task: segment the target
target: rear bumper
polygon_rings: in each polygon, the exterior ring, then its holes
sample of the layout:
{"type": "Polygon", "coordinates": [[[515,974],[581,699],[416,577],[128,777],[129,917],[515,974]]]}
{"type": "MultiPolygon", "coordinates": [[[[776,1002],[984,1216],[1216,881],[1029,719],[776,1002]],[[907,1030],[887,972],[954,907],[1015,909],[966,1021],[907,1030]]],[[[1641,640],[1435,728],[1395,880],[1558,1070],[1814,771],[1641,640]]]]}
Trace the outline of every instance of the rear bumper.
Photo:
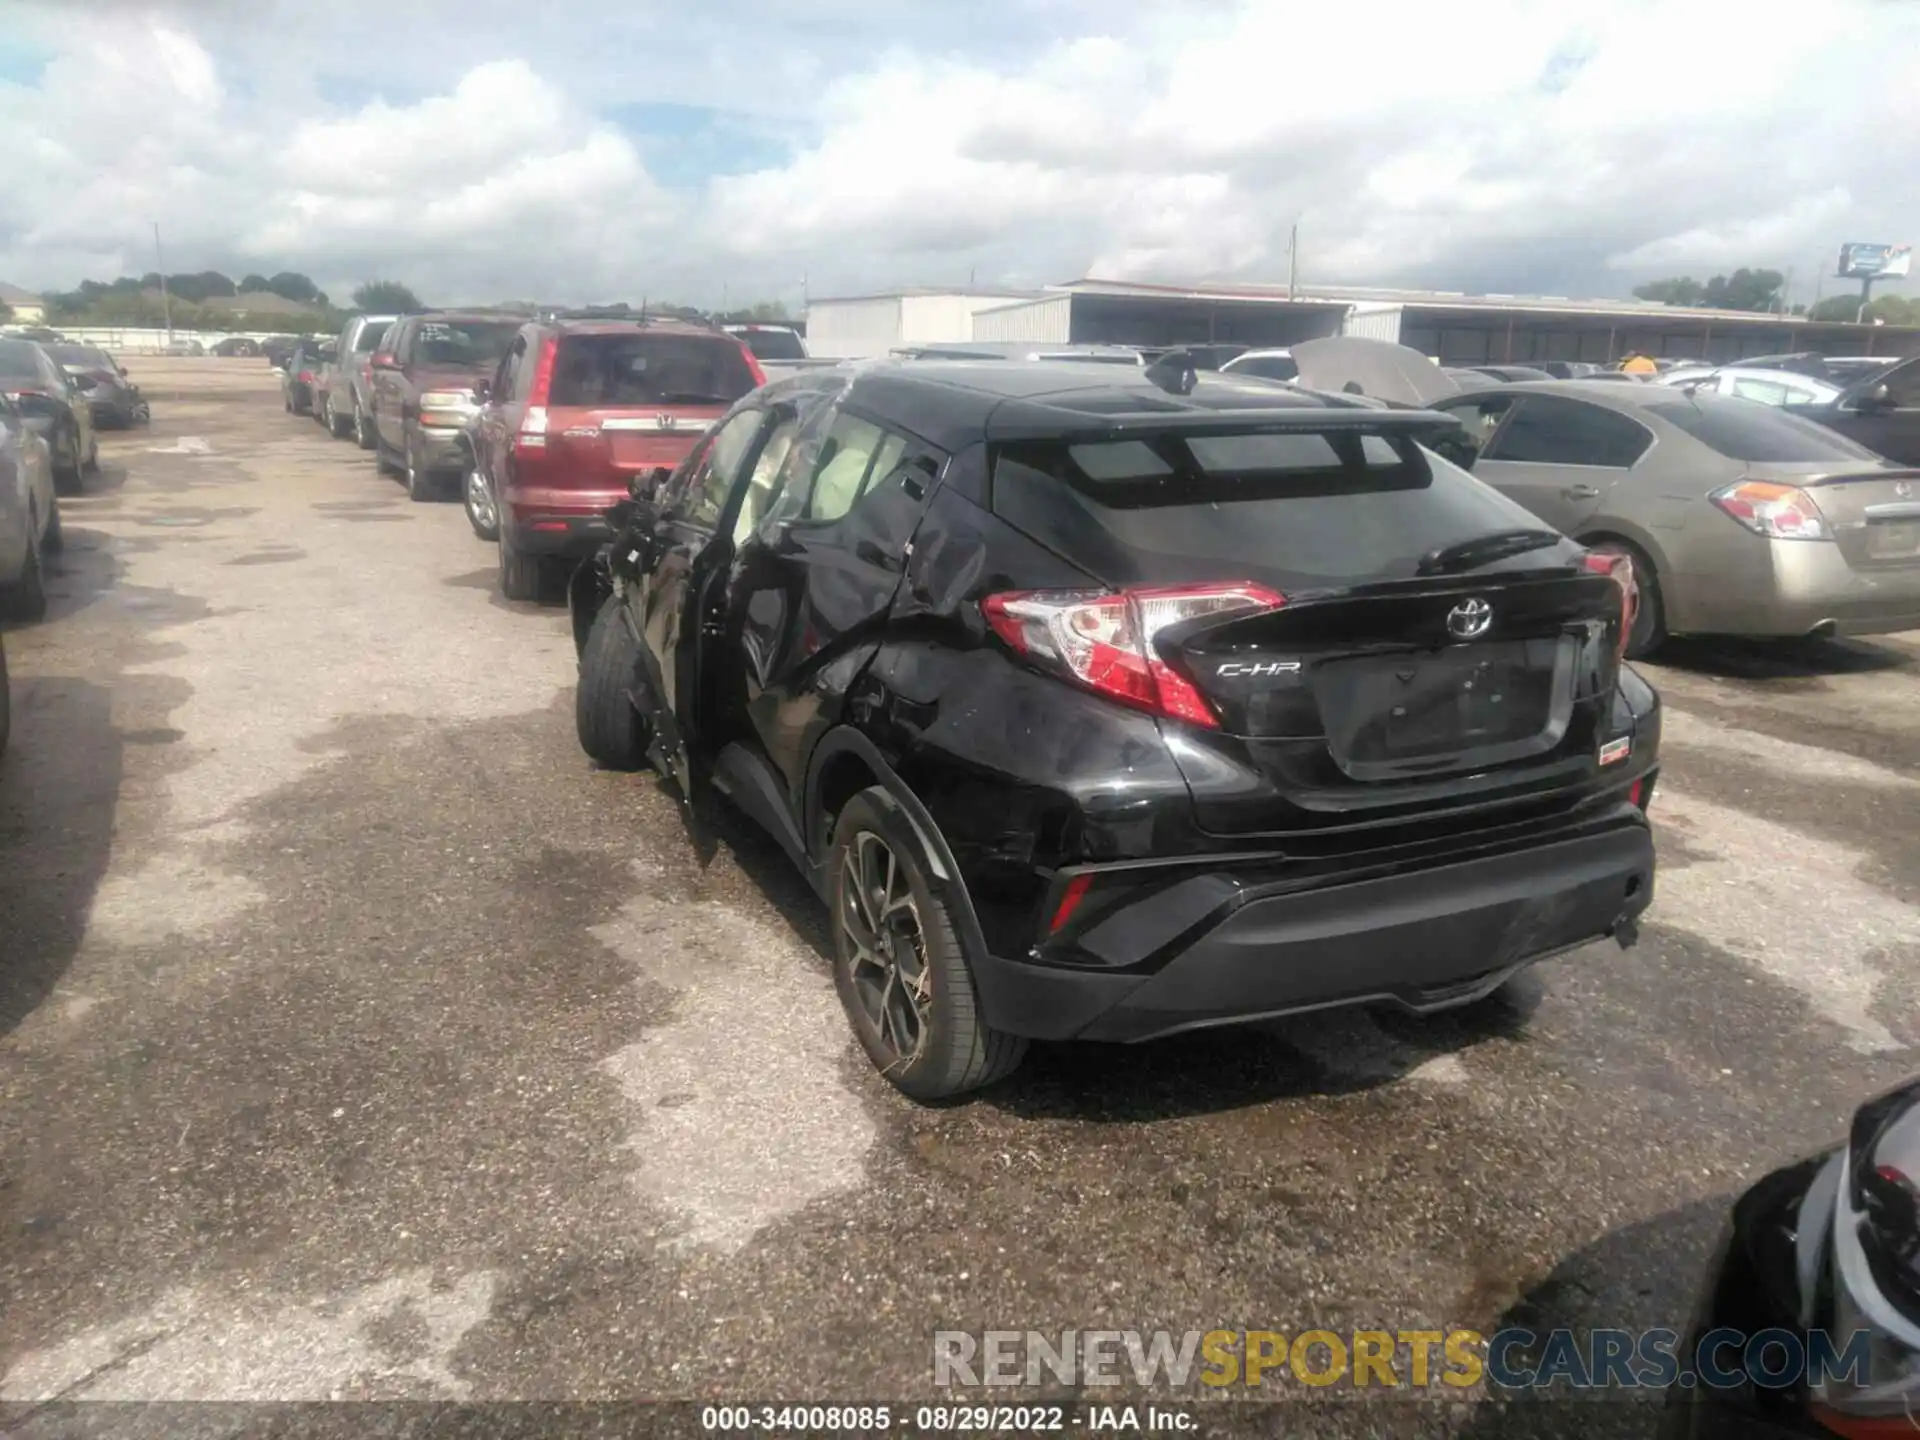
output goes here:
{"type": "Polygon", "coordinates": [[[414,429],[414,456],[416,466],[425,473],[464,471],[468,461],[469,451],[465,431],[459,427],[442,427],[417,424],[414,429]]]}
{"type": "Polygon", "coordinates": [[[500,496],[502,526],[510,535],[515,548],[523,553],[584,558],[615,537],[605,512],[628,497],[626,490],[583,490],[524,487],[507,487],[500,496]]]}
{"type": "Polygon", "coordinates": [[[1685,611],[1670,618],[1671,627],[1710,635],[1797,636],[1819,632],[1846,635],[1880,634],[1920,628],[1920,563],[1854,567],[1834,541],[1764,540],[1737,532],[1732,542],[1739,550],[1703,572],[1712,582],[1688,584],[1685,611]]]}
{"type": "MultiPolygon", "coordinates": [[[[990,1025],[1034,1038],[1139,1041],[1180,1031],[1369,1001],[1391,1001],[1418,1013],[1448,1008],[1480,998],[1528,963],[1606,936],[1631,944],[1634,921],[1652,899],[1654,862],[1650,830],[1641,811],[1624,803],[1603,822],[1550,843],[1397,873],[1303,887],[1280,860],[1235,870],[1168,867],[1090,920],[1079,948],[1090,960],[1104,956],[1120,964],[1069,965],[989,958],[976,968],[976,984],[990,1025]]],[[[1130,866],[1128,880],[1145,878],[1130,866]]]]}

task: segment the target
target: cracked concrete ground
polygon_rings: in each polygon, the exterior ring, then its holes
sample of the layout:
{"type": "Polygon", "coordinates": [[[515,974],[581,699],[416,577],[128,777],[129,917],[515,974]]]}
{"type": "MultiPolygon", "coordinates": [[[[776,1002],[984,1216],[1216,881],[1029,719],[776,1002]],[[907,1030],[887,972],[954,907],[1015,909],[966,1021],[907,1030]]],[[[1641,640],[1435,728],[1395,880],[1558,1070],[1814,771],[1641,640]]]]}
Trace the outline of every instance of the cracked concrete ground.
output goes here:
{"type": "MultiPolygon", "coordinates": [[[[263,362],[133,360],[156,424],[103,437],[104,472],[70,501],[49,622],[6,634],[15,687],[13,749],[0,767],[0,1399],[926,1398],[935,1328],[1312,1328],[1679,1323],[1727,1201],[1758,1173],[1833,1137],[1860,1098],[1910,1074],[1920,1036],[1920,635],[1834,645],[1682,645],[1649,672],[1673,708],[1659,797],[1660,891],[1637,950],[1596,947],[1552,963],[1480,1008],[1426,1022],[1363,1011],[1135,1048],[1039,1047],[1013,1081],[958,1106],[914,1108],[876,1079],[850,1041],[826,975],[821,913],[772,845],[734,823],[707,865],[658,780],[592,772],[571,733],[572,652],[561,613],[496,598],[492,558],[454,505],[412,505],[363,453],[282,412],[263,362]]],[[[1514,1434],[1470,1404],[1429,1413],[1328,1403],[1314,1408],[1313,1434],[1514,1434]]],[[[1604,1406],[1605,1422],[1645,1434],[1643,1410],[1604,1406]]]]}

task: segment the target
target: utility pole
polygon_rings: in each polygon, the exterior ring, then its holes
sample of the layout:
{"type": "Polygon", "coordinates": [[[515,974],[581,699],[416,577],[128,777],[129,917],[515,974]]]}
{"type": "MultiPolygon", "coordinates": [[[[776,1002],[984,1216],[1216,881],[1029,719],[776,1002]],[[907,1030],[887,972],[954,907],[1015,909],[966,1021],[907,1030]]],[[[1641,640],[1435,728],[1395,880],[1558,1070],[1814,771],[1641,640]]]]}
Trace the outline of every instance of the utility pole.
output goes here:
{"type": "Polygon", "coordinates": [[[1288,250],[1289,258],[1289,273],[1286,298],[1290,301],[1295,298],[1297,279],[1298,245],[1298,234],[1299,226],[1297,220],[1291,228],[1288,250]]]}
{"type": "Polygon", "coordinates": [[[170,349],[173,339],[173,333],[170,315],[170,302],[168,294],[166,275],[161,247],[160,230],[156,219],[153,224],[157,268],[159,275],[167,342],[170,349]]]}

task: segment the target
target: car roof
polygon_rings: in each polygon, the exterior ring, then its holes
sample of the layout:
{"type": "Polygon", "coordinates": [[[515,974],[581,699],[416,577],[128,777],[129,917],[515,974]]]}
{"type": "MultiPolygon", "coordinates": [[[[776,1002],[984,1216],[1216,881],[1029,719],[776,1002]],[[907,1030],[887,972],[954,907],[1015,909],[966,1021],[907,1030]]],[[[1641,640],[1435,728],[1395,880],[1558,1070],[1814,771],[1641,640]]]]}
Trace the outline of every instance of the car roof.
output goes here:
{"type": "Polygon", "coordinates": [[[673,317],[635,317],[631,319],[556,320],[537,322],[559,335],[626,335],[651,332],[688,335],[701,335],[721,339],[733,338],[723,332],[702,324],[673,317]]]}
{"type": "Polygon", "coordinates": [[[1751,406],[1754,402],[1709,391],[1692,392],[1675,386],[1659,384],[1627,385],[1574,379],[1513,383],[1462,391],[1461,397],[1451,397],[1435,402],[1436,408],[1450,408],[1457,399],[1492,398],[1510,398],[1516,395],[1535,394],[1576,398],[1609,409],[1637,416],[1644,407],[1653,404],[1691,401],[1694,405],[1717,406],[1751,406]]]}
{"type": "Polygon", "coordinates": [[[846,403],[873,418],[895,424],[950,452],[985,439],[1114,432],[1160,427],[1189,428],[1212,421],[1232,426],[1278,420],[1308,429],[1316,419],[1343,426],[1377,423],[1399,427],[1422,415],[1426,425],[1440,422],[1431,412],[1385,410],[1356,397],[1328,395],[1284,385],[1211,372],[1199,372],[1191,393],[1177,396],[1153,384],[1145,367],[1089,366],[1077,361],[983,361],[870,360],[853,373],[846,403]]]}

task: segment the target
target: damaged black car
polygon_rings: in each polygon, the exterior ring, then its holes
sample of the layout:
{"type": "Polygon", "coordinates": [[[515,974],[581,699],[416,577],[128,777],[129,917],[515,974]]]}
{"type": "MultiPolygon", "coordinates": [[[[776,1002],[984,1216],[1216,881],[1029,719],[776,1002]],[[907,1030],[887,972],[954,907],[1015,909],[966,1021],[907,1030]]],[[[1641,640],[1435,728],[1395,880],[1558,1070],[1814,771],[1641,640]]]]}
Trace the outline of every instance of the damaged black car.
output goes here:
{"type": "Polygon", "coordinates": [[[657,766],[692,800],[717,791],[776,837],[831,909],[837,989],[863,1048],[898,1089],[925,1100],[969,1091],[1011,1071],[1031,1039],[1132,1041],[1335,1005],[1386,1001],[1422,1013],[1478,1000],[1531,962],[1608,936],[1625,946],[1652,895],[1654,859],[1646,813],[1656,775],[1660,714],[1656,694],[1621,658],[1635,592],[1618,557],[1588,553],[1434,452],[1459,426],[1446,416],[1198,373],[1175,356],[1147,367],[907,361],[807,372],[761,388],[733,408],[674,473],[654,472],[614,514],[619,538],[569,591],[580,664],[576,717],[583,748],[604,767],[657,766]]]}

